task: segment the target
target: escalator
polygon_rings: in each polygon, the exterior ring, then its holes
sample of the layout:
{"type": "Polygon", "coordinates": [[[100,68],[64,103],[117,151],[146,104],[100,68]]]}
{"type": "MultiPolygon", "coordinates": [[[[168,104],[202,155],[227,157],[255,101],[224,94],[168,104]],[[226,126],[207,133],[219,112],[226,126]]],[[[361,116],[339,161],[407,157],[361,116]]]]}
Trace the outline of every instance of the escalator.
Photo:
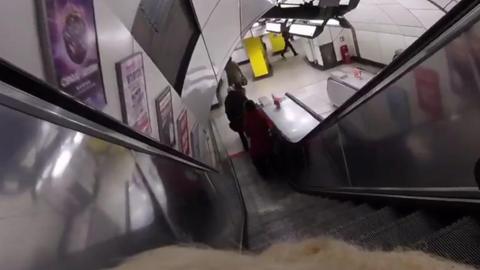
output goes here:
{"type": "MultiPolygon", "coordinates": [[[[276,182],[259,179],[246,155],[230,161],[219,141],[205,157],[214,160],[213,165],[186,156],[134,131],[126,126],[71,99],[4,62],[0,62],[0,110],[2,130],[0,134],[1,157],[0,186],[0,241],[5,244],[0,254],[1,269],[101,269],[117,265],[127,258],[143,251],[165,245],[198,243],[221,249],[261,251],[275,243],[325,235],[346,240],[367,248],[391,250],[401,248],[421,250],[474,266],[480,266],[480,225],[477,214],[480,197],[474,167],[480,157],[480,86],[480,53],[476,51],[478,8],[478,1],[463,1],[355,96],[325,120],[304,139],[295,145],[277,143],[276,182]]],[[[213,127],[209,132],[214,139],[216,132],[213,127]]]]}
{"type": "MultiPolygon", "coordinates": [[[[276,161],[276,177],[289,184],[284,186],[278,182],[249,184],[243,189],[249,221],[249,248],[259,253],[272,244],[287,241],[297,241],[320,236],[339,238],[366,248],[387,250],[406,249],[420,250],[476,267],[480,266],[480,232],[478,210],[479,203],[480,125],[480,52],[475,48],[480,36],[480,30],[478,1],[463,1],[434,26],[390,65],[329,117],[324,119],[305,107],[307,111],[321,123],[299,143],[293,143],[280,137],[276,145],[276,154],[282,158],[276,161]],[[256,204],[248,203],[258,197],[256,204]]],[[[248,161],[237,160],[238,166],[246,168],[248,161]]]]}

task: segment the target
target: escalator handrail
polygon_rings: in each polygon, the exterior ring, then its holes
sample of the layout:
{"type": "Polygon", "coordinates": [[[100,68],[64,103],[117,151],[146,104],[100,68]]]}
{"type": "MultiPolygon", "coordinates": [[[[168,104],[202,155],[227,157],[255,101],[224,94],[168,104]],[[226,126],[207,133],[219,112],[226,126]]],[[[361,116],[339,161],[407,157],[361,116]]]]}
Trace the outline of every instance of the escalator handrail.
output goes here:
{"type": "MultiPolygon", "coordinates": [[[[30,95],[55,105],[66,111],[111,130],[127,137],[132,138],[134,142],[138,142],[137,150],[145,148],[141,145],[146,145],[165,153],[167,157],[171,155],[175,159],[187,164],[192,164],[196,167],[205,171],[219,172],[218,170],[210,166],[172,148],[161,144],[153,139],[134,130],[130,127],[114,118],[106,114],[84,104],[76,100],[69,95],[57,89],[51,85],[16,67],[12,64],[5,60],[0,58],[0,80],[9,85],[30,95]]],[[[115,144],[119,143],[104,137],[103,139],[115,144]]]]}
{"type": "MultiPolygon", "coordinates": [[[[316,127],[306,136],[300,142],[308,140],[321,132],[336,124],[342,119],[366,102],[375,95],[383,91],[391,84],[408,72],[413,66],[401,73],[396,75],[389,84],[384,86],[372,95],[362,100],[361,99],[369,94],[382,82],[406,64],[452,26],[477,5],[479,4],[479,0],[470,1],[466,0],[460,2],[451,10],[431,27],[399,56],[395,59],[343,104],[327,117],[325,119],[319,118],[317,114],[312,114],[310,110],[306,110],[321,123],[316,127]]],[[[299,105],[306,109],[301,103],[299,105]]]]}

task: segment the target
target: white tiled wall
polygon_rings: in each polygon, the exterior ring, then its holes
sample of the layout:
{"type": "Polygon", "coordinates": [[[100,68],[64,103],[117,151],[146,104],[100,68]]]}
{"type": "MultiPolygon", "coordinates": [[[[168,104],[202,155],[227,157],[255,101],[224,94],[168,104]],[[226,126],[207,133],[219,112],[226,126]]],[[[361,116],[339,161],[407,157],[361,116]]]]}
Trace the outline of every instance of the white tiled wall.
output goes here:
{"type": "Polygon", "coordinates": [[[250,29],[251,25],[260,17],[271,8],[274,6],[269,0],[254,0],[256,1],[248,0],[240,0],[240,5],[241,11],[240,9],[241,19],[241,29],[242,31],[250,29]]]}
{"type": "Polygon", "coordinates": [[[220,2],[211,15],[203,30],[203,35],[205,39],[206,45],[209,53],[218,79],[219,79],[222,72],[229,57],[240,40],[240,35],[239,0],[221,0],[220,2]]]}
{"type": "Polygon", "coordinates": [[[134,19],[139,5],[142,0],[93,0],[96,2],[102,2],[109,7],[112,11],[125,26],[127,29],[131,29],[133,24],[134,19]]]}
{"type": "MultiPolygon", "coordinates": [[[[429,28],[443,16],[445,15],[445,11],[441,9],[429,0],[362,0],[356,9],[345,15],[356,30],[360,54],[364,58],[386,64],[390,63],[394,51],[398,49],[403,49],[410,45],[429,28]]],[[[443,9],[451,1],[443,0],[434,0],[443,9]]]]}
{"type": "Polygon", "coordinates": [[[203,29],[208,20],[210,16],[221,0],[192,0],[192,1],[195,11],[197,18],[202,29],[203,29]]]}
{"type": "Polygon", "coordinates": [[[35,9],[34,1],[28,0],[18,0],[14,1],[0,1],[0,33],[3,38],[0,44],[0,57],[10,62],[20,68],[41,79],[45,79],[41,54],[40,45],[37,32],[35,9]],[[21,23],[17,22],[21,17],[21,23]]]}

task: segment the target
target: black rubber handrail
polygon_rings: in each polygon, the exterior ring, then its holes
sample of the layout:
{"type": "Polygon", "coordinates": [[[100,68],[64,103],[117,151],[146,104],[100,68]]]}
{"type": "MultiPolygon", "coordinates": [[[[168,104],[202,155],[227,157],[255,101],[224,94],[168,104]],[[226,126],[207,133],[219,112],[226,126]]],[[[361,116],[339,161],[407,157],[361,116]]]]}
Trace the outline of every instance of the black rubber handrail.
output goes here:
{"type": "Polygon", "coordinates": [[[306,111],[317,120],[320,122],[322,122],[324,118],[323,118],[318,114],[314,111],[308,106],[299,99],[293,95],[287,92],[286,94],[285,92],[285,96],[292,100],[292,101],[298,105],[303,109],[306,111]]]}
{"type": "Polygon", "coordinates": [[[99,124],[114,131],[139,141],[180,159],[195,165],[206,171],[218,172],[216,169],[210,166],[167,146],[161,144],[153,139],[138,132],[114,118],[106,114],[84,104],[76,100],[69,95],[57,89],[51,85],[29,74],[3,59],[0,59],[0,80],[22,91],[60,107],[65,110],[80,116],[86,119],[99,124]]]}
{"type": "MultiPolygon", "coordinates": [[[[383,88],[370,97],[356,104],[359,100],[369,93],[384,80],[395,72],[423,50],[464,16],[479,4],[480,0],[463,0],[438,21],[401,54],[396,58],[348,100],[327,117],[302,140],[308,140],[317,134],[334,125],[339,121],[351,113],[374,96],[386,89],[388,85],[383,88]]],[[[404,75],[404,74],[410,70],[406,70],[391,82],[392,83],[404,75]]],[[[316,117],[313,113],[312,117],[316,117]]]]}

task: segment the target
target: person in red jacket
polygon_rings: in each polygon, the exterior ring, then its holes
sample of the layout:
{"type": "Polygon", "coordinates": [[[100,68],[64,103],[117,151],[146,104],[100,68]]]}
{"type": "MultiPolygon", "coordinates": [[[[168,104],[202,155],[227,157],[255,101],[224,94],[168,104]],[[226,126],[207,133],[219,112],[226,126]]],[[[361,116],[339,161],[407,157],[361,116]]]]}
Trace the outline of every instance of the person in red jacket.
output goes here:
{"type": "Polygon", "coordinates": [[[245,134],[250,138],[250,155],[255,166],[262,176],[266,176],[268,171],[270,158],[272,153],[273,147],[270,130],[273,124],[267,117],[257,106],[252,100],[248,100],[245,104],[244,127],[245,134]]]}

